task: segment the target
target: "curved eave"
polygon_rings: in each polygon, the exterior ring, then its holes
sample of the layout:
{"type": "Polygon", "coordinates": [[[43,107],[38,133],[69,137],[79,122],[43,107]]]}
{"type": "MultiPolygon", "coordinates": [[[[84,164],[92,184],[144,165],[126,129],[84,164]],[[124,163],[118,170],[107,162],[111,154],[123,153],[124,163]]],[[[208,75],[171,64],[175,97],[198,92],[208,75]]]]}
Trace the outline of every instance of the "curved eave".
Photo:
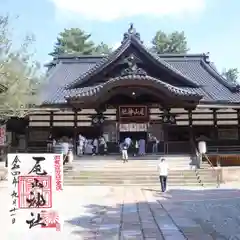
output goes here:
{"type": "Polygon", "coordinates": [[[189,99],[196,101],[198,101],[203,97],[197,93],[196,92],[183,89],[173,86],[158,79],[154,78],[150,76],[132,75],[126,75],[128,76],[123,76],[110,79],[106,82],[102,84],[96,86],[84,92],[79,93],[74,96],[66,96],[65,99],[69,101],[72,101],[81,99],[85,97],[94,97],[99,95],[106,91],[110,91],[113,87],[129,86],[133,85],[142,86],[149,86],[149,82],[154,87],[158,88],[159,90],[164,92],[168,95],[174,97],[181,97],[189,99]]]}

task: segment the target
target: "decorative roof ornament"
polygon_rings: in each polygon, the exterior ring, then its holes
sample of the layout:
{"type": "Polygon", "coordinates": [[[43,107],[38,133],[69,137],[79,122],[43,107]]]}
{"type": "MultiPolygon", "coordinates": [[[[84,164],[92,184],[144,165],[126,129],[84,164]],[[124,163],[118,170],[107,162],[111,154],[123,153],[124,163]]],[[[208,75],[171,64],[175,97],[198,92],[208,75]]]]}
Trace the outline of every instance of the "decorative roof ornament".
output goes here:
{"type": "Polygon", "coordinates": [[[138,67],[137,64],[137,60],[134,54],[130,54],[125,60],[125,61],[128,65],[128,68],[124,69],[121,73],[121,76],[134,75],[146,76],[147,75],[146,71],[142,70],[144,69],[138,67]]]}
{"type": "Polygon", "coordinates": [[[137,31],[136,33],[136,30],[133,25],[133,23],[131,23],[129,28],[128,31],[129,32],[124,33],[123,39],[122,43],[126,41],[128,39],[132,37],[134,37],[140,41],[142,44],[143,42],[141,40],[140,35],[137,31]]]}

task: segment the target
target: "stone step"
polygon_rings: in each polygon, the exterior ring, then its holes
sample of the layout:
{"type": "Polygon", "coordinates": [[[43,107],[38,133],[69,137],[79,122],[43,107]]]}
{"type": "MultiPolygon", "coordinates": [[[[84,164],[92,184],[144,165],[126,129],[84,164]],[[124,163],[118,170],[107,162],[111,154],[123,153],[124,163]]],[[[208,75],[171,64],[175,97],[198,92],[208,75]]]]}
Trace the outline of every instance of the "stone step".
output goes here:
{"type": "MultiPolygon", "coordinates": [[[[121,159],[114,159],[112,160],[96,160],[90,161],[84,160],[74,161],[73,164],[79,165],[83,164],[92,165],[113,164],[122,163],[123,160],[121,159]]],[[[146,160],[128,159],[128,163],[135,164],[157,164],[161,161],[157,160],[146,160]]],[[[172,163],[176,163],[181,162],[190,163],[191,161],[191,159],[174,159],[170,160],[167,160],[168,165],[169,164],[172,163]]]]}
{"type": "MultiPolygon", "coordinates": [[[[82,175],[86,174],[101,175],[116,175],[120,176],[125,175],[158,175],[158,173],[157,169],[146,169],[148,170],[142,169],[119,169],[115,170],[115,169],[110,171],[90,170],[83,169],[82,171],[80,170],[73,170],[69,169],[71,170],[66,170],[64,173],[67,175],[82,175]]],[[[187,170],[170,170],[169,173],[171,175],[196,175],[196,172],[193,170],[185,169],[187,170]]],[[[210,169],[202,169],[197,171],[197,173],[198,173],[205,176],[206,175],[215,175],[215,172],[210,169]]]]}
{"type": "MultiPolygon", "coordinates": [[[[69,171],[64,173],[65,176],[102,176],[106,177],[111,176],[119,177],[126,176],[157,176],[159,175],[157,171],[135,171],[127,172],[129,171],[122,172],[104,171],[106,172],[98,171],[79,171],[75,172],[69,171]]],[[[175,176],[179,177],[184,176],[186,177],[191,176],[201,175],[202,176],[214,176],[216,175],[212,172],[199,172],[198,174],[193,171],[190,172],[186,171],[181,171],[183,172],[177,171],[170,171],[169,174],[169,176],[175,176]]]]}
{"type": "MultiPolygon", "coordinates": [[[[157,166],[156,162],[155,164],[145,163],[144,164],[134,163],[136,164],[128,162],[125,164],[122,161],[121,163],[109,164],[96,164],[88,165],[90,164],[74,165],[72,166],[77,167],[94,168],[99,168],[99,167],[103,168],[107,168],[112,167],[110,168],[123,167],[121,166],[127,165],[129,167],[157,167],[157,166]]],[[[180,162],[178,163],[168,163],[169,166],[177,166],[188,165],[192,166],[188,163],[180,162]]]]}
{"type": "MultiPolygon", "coordinates": [[[[90,182],[86,183],[78,182],[73,181],[75,182],[64,182],[64,186],[94,186],[98,185],[105,186],[126,186],[158,186],[161,184],[158,182],[140,182],[136,183],[122,182],[111,182],[113,183],[105,182],[90,182]]],[[[187,183],[174,183],[168,182],[168,186],[176,187],[179,186],[185,186],[192,187],[190,186],[198,187],[203,186],[197,182],[191,183],[185,184],[187,183]]],[[[216,183],[208,183],[204,184],[204,187],[211,186],[216,186],[216,183]]]]}
{"type": "MultiPolygon", "coordinates": [[[[140,180],[142,179],[147,180],[158,179],[159,177],[158,175],[154,176],[149,176],[145,175],[147,176],[123,176],[120,178],[119,178],[115,176],[77,176],[64,176],[64,180],[85,180],[92,179],[99,180],[104,179],[108,180],[115,179],[123,179],[136,180],[140,180]]],[[[167,177],[169,181],[173,180],[180,181],[190,181],[195,180],[198,178],[195,176],[171,176],[171,175],[167,177]]],[[[203,178],[200,175],[200,179],[203,181],[209,181],[216,180],[216,178],[209,176],[207,176],[203,178]]]]}
{"type": "MultiPolygon", "coordinates": [[[[166,155],[151,155],[151,154],[143,156],[132,156],[132,154],[129,154],[129,160],[133,160],[144,161],[146,160],[151,161],[155,161],[159,160],[164,157],[167,161],[172,161],[182,159],[190,160],[193,158],[189,155],[166,155]]],[[[97,156],[87,156],[87,155],[79,157],[78,156],[74,156],[74,161],[76,162],[87,161],[91,162],[92,161],[108,161],[121,160],[122,158],[120,154],[119,155],[115,155],[97,156]]]]}

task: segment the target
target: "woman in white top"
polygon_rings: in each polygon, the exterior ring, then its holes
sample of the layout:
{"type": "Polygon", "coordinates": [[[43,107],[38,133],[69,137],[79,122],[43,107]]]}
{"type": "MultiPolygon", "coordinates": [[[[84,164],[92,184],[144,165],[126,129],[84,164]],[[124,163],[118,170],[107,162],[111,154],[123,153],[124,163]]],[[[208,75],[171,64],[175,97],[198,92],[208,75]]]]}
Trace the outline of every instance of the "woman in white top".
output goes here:
{"type": "Polygon", "coordinates": [[[63,159],[63,164],[67,163],[68,161],[69,146],[69,142],[67,138],[65,137],[63,137],[61,145],[62,149],[63,159]]]}

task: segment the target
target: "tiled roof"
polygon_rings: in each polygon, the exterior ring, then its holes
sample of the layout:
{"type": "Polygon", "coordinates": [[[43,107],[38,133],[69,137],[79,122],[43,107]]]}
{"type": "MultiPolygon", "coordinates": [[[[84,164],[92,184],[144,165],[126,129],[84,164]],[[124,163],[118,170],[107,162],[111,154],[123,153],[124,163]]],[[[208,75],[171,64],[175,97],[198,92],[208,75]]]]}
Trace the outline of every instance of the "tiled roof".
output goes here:
{"type": "MultiPolygon", "coordinates": [[[[84,72],[88,71],[91,67],[95,65],[97,63],[86,61],[87,62],[82,61],[80,64],[79,61],[73,59],[73,60],[64,61],[60,61],[51,71],[47,80],[47,84],[45,88],[43,90],[40,95],[42,104],[43,103],[53,102],[55,103],[60,102],[64,102],[64,96],[61,95],[65,94],[67,92],[69,92],[64,89],[65,84],[70,82],[77,78],[78,76],[84,72]]],[[[73,91],[70,92],[74,92],[74,89],[73,91]]]]}
{"type": "MultiPolygon", "coordinates": [[[[233,86],[230,88],[223,84],[218,73],[213,74],[209,70],[212,66],[206,67],[210,64],[205,61],[204,55],[171,55],[160,55],[160,57],[170,65],[177,69],[190,78],[200,86],[199,88],[190,88],[192,92],[193,91],[198,93],[203,96],[202,101],[215,102],[223,102],[236,103],[240,102],[240,93],[231,90],[233,86]]],[[[100,61],[101,57],[97,58],[89,57],[89,58],[85,56],[84,58],[80,59],[75,58],[66,60],[61,60],[51,72],[48,79],[48,84],[44,90],[42,96],[42,102],[52,102],[52,100],[57,103],[59,97],[59,101],[64,101],[64,94],[69,92],[63,87],[67,84],[70,83],[80,75],[87,71],[94,66],[100,61]]],[[[72,93],[75,91],[73,88],[70,92],[72,93]]],[[[189,90],[189,88],[182,88],[183,89],[189,90]]]]}
{"type": "Polygon", "coordinates": [[[86,81],[92,76],[99,72],[118,58],[132,44],[137,47],[163,68],[178,76],[186,81],[192,83],[193,87],[189,87],[189,84],[184,87],[178,88],[156,79],[163,87],[169,89],[173,88],[173,93],[177,89],[178,93],[182,92],[192,93],[203,96],[201,101],[212,102],[240,103],[240,94],[238,90],[238,87],[230,83],[219,74],[209,61],[207,56],[204,54],[159,54],[157,55],[150,52],[144,47],[138,37],[131,35],[127,35],[122,44],[114,53],[104,57],[102,56],[80,56],[72,54],[70,55],[61,55],[54,59],[48,66],[53,66],[48,75],[48,84],[41,95],[43,103],[52,103],[65,102],[65,96],[73,96],[77,94],[87,95],[92,92],[93,93],[104,86],[105,83],[90,88],[90,87],[71,89],[78,82],[86,81]]]}
{"type": "Polygon", "coordinates": [[[134,45],[156,62],[157,65],[162,67],[174,74],[180,77],[195,87],[198,85],[190,79],[188,76],[183,73],[167,62],[162,59],[156,54],[150,52],[134,34],[129,34],[128,38],[125,39],[122,43],[119,48],[118,48],[112,53],[104,57],[93,67],[88,71],[79,76],[73,82],[69,83],[67,83],[65,87],[68,88],[73,88],[77,87],[80,83],[86,82],[89,78],[99,73],[108,66],[115,61],[128,49],[130,45],[134,45]]]}

